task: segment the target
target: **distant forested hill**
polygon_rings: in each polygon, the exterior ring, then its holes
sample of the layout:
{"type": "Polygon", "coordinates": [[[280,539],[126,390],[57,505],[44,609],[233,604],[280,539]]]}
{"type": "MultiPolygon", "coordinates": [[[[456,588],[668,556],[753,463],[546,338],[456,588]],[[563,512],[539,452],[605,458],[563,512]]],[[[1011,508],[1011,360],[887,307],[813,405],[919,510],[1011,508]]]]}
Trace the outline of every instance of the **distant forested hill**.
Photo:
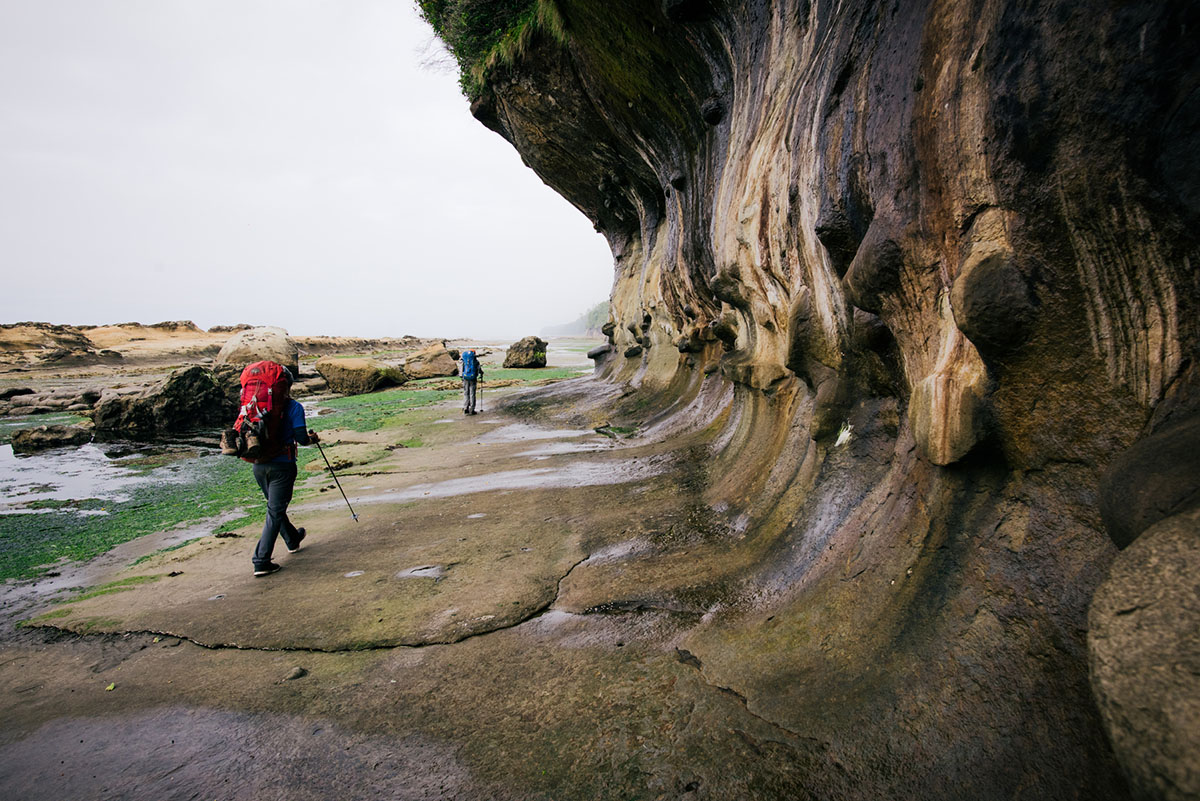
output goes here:
{"type": "Polygon", "coordinates": [[[539,335],[544,337],[555,336],[600,336],[600,329],[609,318],[609,302],[605,300],[597,304],[572,322],[543,328],[539,335]]]}

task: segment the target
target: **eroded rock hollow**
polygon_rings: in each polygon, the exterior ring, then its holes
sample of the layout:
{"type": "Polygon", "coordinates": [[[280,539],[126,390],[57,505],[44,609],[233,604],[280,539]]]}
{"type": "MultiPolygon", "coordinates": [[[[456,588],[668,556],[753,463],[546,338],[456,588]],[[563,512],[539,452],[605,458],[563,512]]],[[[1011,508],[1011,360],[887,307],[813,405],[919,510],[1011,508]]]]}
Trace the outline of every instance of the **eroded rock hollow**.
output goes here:
{"type": "Polygon", "coordinates": [[[1199,444],[1195,371],[1200,213],[1200,10],[1187,2],[889,2],[556,0],[540,3],[518,49],[488,65],[471,107],[477,118],[511,142],[531,168],[588,216],[609,240],[616,264],[607,346],[594,352],[601,378],[623,388],[625,413],[672,425],[702,468],[695,489],[707,522],[682,547],[663,551],[627,589],[628,600],[703,614],[680,648],[712,682],[741,696],[750,710],[812,745],[813,797],[1060,798],[1190,797],[1197,790],[1196,719],[1170,717],[1181,696],[1195,708],[1196,674],[1134,700],[1129,681],[1114,681],[1100,641],[1089,681],[1088,607],[1122,548],[1153,524],[1175,517],[1194,539],[1199,444]],[[1127,706],[1162,711],[1154,738],[1121,732],[1127,706]],[[1171,444],[1140,454],[1138,444],[1156,436],[1171,444]]]}

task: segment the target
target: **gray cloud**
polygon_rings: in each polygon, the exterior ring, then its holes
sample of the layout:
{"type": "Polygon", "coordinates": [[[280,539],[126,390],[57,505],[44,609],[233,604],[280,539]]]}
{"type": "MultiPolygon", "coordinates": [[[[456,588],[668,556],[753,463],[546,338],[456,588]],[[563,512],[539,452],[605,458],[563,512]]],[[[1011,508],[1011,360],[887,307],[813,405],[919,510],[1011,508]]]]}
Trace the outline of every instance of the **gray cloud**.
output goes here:
{"type": "Polygon", "coordinates": [[[608,294],[612,260],[602,239],[581,214],[540,182],[507,143],[472,119],[451,72],[420,67],[432,37],[407,0],[236,2],[204,0],[0,0],[0,254],[4,275],[0,319],[84,323],[191,318],[202,326],[238,322],[273,323],[303,334],[518,336],[571,318],[608,294]]]}

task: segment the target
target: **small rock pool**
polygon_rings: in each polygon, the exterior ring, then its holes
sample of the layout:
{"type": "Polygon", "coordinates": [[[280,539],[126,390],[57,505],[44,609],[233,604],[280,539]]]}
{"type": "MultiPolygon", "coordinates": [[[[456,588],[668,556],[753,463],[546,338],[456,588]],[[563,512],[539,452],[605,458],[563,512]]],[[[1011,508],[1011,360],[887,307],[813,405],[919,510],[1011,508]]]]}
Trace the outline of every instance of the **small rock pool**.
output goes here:
{"type": "MultiPolygon", "coordinates": [[[[50,449],[29,454],[15,454],[9,443],[0,444],[0,580],[29,577],[42,573],[61,560],[86,560],[128,540],[210,518],[227,517],[230,510],[257,500],[258,489],[246,463],[220,455],[218,450],[198,441],[152,444],[123,441],[104,441],[76,447],[50,449]]],[[[0,419],[0,443],[16,428],[73,421],[50,420],[49,415],[33,418],[0,419]]]]}

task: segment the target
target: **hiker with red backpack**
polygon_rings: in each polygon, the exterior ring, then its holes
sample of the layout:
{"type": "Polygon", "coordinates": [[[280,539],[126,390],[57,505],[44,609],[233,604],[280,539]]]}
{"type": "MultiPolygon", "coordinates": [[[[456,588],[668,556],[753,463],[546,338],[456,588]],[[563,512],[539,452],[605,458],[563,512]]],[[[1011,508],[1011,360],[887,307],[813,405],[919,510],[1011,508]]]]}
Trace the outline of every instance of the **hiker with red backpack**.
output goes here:
{"type": "Polygon", "coordinates": [[[253,575],[259,577],[270,575],[282,568],[271,560],[276,538],[281,535],[289,553],[297,553],[306,534],[304,527],[296,528],[285,513],[292,497],[297,471],[297,445],[307,445],[319,442],[318,434],[306,428],[304,408],[291,397],[292,375],[286,367],[270,361],[260,361],[247,366],[241,374],[241,409],[233,428],[222,435],[222,452],[238,456],[254,464],[254,476],[267,501],[267,516],[253,556],[253,575]]]}

